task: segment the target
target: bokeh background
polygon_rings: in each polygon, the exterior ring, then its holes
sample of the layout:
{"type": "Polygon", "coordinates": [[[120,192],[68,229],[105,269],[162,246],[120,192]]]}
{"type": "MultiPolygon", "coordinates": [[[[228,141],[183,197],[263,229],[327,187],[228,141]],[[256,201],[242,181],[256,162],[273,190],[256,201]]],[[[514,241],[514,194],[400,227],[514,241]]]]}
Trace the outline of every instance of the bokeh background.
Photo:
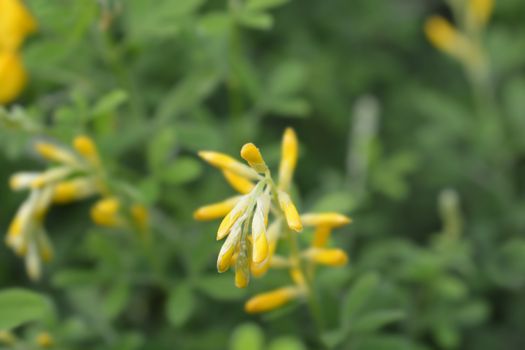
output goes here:
{"type": "Polygon", "coordinates": [[[25,195],[9,191],[8,176],[22,169],[42,170],[46,165],[31,151],[31,143],[42,136],[66,143],[81,132],[93,136],[114,177],[125,179],[152,209],[154,244],[150,251],[127,233],[94,228],[89,219],[89,202],[54,208],[46,223],[57,254],[38,284],[28,281],[21,261],[2,244],[0,248],[0,286],[23,287],[45,294],[53,302],[55,313],[15,330],[28,344],[40,329],[51,333],[60,349],[349,349],[356,350],[437,349],[525,349],[525,1],[496,0],[491,18],[480,34],[479,43],[488,57],[485,80],[476,80],[462,62],[435,48],[424,35],[425,20],[438,14],[459,25],[452,10],[468,0],[292,0],[106,0],[26,0],[26,4],[38,22],[39,29],[21,49],[30,80],[26,90],[8,109],[19,106],[26,117],[43,127],[38,131],[0,126],[0,226],[4,232],[25,195]],[[287,125],[296,129],[301,142],[301,155],[295,179],[298,204],[303,211],[334,210],[351,215],[353,224],[334,233],[334,244],[348,251],[351,260],[346,268],[321,270],[317,283],[328,324],[323,335],[315,332],[304,305],[296,304],[260,317],[243,313],[243,302],[251,295],[283,284],[288,276],[276,272],[253,282],[246,291],[234,288],[231,274],[217,275],[214,262],[220,245],[213,239],[217,223],[194,223],[191,212],[201,205],[219,200],[233,193],[218,173],[207,167],[195,156],[197,150],[210,149],[237,155],[242,143],[255,141],[272,167],[278,164],[280,135],[287,125]]]}

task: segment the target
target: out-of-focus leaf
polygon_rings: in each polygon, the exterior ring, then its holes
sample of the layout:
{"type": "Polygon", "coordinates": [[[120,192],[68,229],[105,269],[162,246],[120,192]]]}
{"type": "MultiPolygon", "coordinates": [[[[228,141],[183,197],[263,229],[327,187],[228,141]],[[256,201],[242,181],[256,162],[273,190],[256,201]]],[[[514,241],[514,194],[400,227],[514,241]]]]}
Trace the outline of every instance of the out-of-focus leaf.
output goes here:
{"type": "Polygon", "coordinates": [[[289,2],[291,0],[250,0],[246,2],[246,7],[251,10],[260,10],[269,9],[275,7],[281,6],[289,2]]]}
{"type": "Polygon", "coordinates": [[[194,310],[196,302],[193,293],[192,289],[190,285],[186,283],[181,283],[171,290],[168,300],[166,308],[167,317],[171,324],[177,327],[184,325],[191,316],[194,310]]]}
{"type": "Polygon", "coordinates": [[[272,341],[269,345],[268,350],[306,350],[306,348],[302,342],[298,339],[294,337],[288,336],[283,336],[272,341]]]}
{"type": "Polygon", "coordinates": [[[187,157],[180,157],[166,167],[162,173],[162,179],[166,182],[172,184],[182,184],[191,181],[195,179],[201,174],[202,170],[202,164],[197,160],[193,158],[187,157]]]}
{"type": "Polygon", "coordinates": [[[209,276],[204,276],[197,282],[197,286],[199,290],[207,295],[212,298],[219,300],[237,300],[243,297],[247,292],[243,289],[236,288],[230,276],[223,276],[211,275],[209,276]]]}
{"type": "Polygon", "coordinates": [[[355,318],[358,312],[372,296],[379,283],[379,277],[373,273],[369,273],[360,277],[352,286],[343,299],[341,310],[341,323],[343,327],[347,328],[355,318]]]}
{"type": "Polygon", "coordinates": [[[350,325],[350,330],[355,333],[366,332],[373,332],[393,322],[399,321],[405,317],[405,313],[399,310],[380,310],[369,312],[354,320],[350,325]]]}
{"type": "Polygon", "coordinates": [[[0,292],[0,329],[4,330],[8,330],[30,321],[34,321],[45,317],[51,310],[48,300],[43,296],[37,293],[22,289],[12,288],[14,289],[5,289],[0,292]]]}
{"type": "Polygon", "coordinates": [[[239,13],[237,18],[240,23],[247,27],[255,29],[263,30],[267,30],[273,27],[273,17],[269,14],[262,12],[243,11],[239,13]]]}
{"type": "Polygon", "coordinates": [[[247,323],[239,326],[234,330],[230,340],[229,350],[243,350],[247,349],[254,350],[263,350],[264,342],[264,336],[263,332],[260,327],[255,324],[247,323]]]}

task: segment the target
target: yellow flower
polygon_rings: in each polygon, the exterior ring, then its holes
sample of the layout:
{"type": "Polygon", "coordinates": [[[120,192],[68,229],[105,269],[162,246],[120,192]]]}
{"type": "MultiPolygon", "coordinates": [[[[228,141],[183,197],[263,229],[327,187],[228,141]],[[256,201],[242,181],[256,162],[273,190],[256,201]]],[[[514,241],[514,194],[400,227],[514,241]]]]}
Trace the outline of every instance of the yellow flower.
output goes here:
{"type": "Polygon", "coordinates": [[[267,257],[269,248],[266,233],[266,225],[270,208],[271,203],[271,199],[269,194],[264,194],[263,196],[258,198],[257,201],[256,208],[253,215],[252,226],[253,247],[252,258],[254,263],[260,263],[264,261],[267,257]]]}
{"type": "Polygon", "coordinates": [[[145,231],[147,230],[149,222],[149,213],[148,209],[144,206],[140,204],[135,204],[130,208],[132,218],[140,230],[145,231]]]}
{"type": "Polygon", "coordinates": [[[10,179],[9,184],[11,189],[16,191],[29,188],[32,185],[33,181],[39,177],[40,173],[36,172],[20,172],[11,176],[10,179]]]}
{"type": "Polygon", "coordinates": [[[301,289],[297,287],[283,287],[270,292],[263,293],[255,296],[248,300],[245,305],[245,311],[249,313],[260,313],[270,311],[280,307],[293,300],[299,297],[302,293],[301,289]]]}
{"type": "Polygon", "coordinates": [[[2,0],[0,3],[0,51],[16,51],[21,45],[26,36],[36,31],[37,27],[36,22],[29,12],[20,0],[2,0]]]}
{"type": "Polygon", "coordinates": [[[98,191],[95,180],[87,177],[82,177],[60,182],[55,186],[53,196],[53,202],[62,204],[69,203],[75,201],[84,199],[96,194],[98,191]]]}
{"type": "Polygon", "coordinates": [[[288,193],[282,191],[278,191],[279,204],[285,215],[287,222],[288,226],[293,230],[297,232],[301,232],[303,228],[300,217],[295,206],[292,201],[288,193]]]}
{"type": "Polygon", "coordinates": [[[202,151],[198,153],[201,158],[210,164],[222,170],[227,170],[232,172],[235,174],[248,179],[257,180],[261,178],[256,171],[245,165],[239,162],[233,158],[227,155],[218,152],[208,151],[202,151]]]}
{"type": "Polygon", "coordinates": [[[486,25],[493,11],[494,5],[494,0],[469,0],[468,7],[468,13],[474,22],[475,26],[482,27],[486,25]]]}
{"type": "Polygon", "coordinates": [[[304,254],[307,258],[312,260],[319,264],[336,267],[345,265],[348,261],[348,256],[343,250],[339,249],[326,249],[312,248],[307,251],[304,254]]]}
{"type": "Polygon", "coordinates": [[[38,336],[37,335],[36,342],[39,347],[47,349],[47,348],[51,348],[54,344],[54,340],[52,336],[49,333],[45,332],[41,332],[38,336]]]}
{"type": "Polygon", "coordinates": [[[196,220],[205,221],[217,219],[226,216],[234,207],[241,197],[239,196],[235,196],[220,202],[207,205],[199,208],[195,211],[193,215],[196,220]]]}
{"type": "Polygon", "coordinates": [[[279,170],[279,185],[280,189],[287,191],[289,188],[293,175],[296,165],[298,157],[298,142],[296,134],[292,128],[287,128],[284,133],[282,142],[281,159],[279,170]]]}
{"type": "Polygon", "coordinates": [[[222,172],[224,176],[227,181],[234,189],[240,193],[245,194],[249,193],[253,188],[254,184],[249,180],[232,172],[227,170],[223,170],[222,172]]]}
{"type": "Polygon", "coordinates": [[[117,198],[113,197],[109,197],[102,199],[95,203],[91,210],[91,217],[93,221],[100,226],[113,227],[121,226],[122,222],[119,214],[121,203],[117,198]]]}
{"type": "Polygon", "coordinates": [[[304,226],[326,226],[334,228],[343,226],[349,224],[351,221],[351,219],[341,214],[334,212],[327,212],[325,213],[310,213],[301,215],[301,220],[304,226]]]}
{"type": "Polygon", "coordinates": [[[0,52],[0,105],[9,103],[20,95],[27,82],[27,75],[21,59],[18,53],[8,51],[0,52]]]}
{"type": "Polygon", "coordinates": [[[258,148],[252,143],[247,143],[242,147],[241,152],[241,157],[248,162],[251,167],[255,170],[260,173],[264,173],[268,170],[267,166],[258,148]]]}
{"type": "Polygon", "coordinates": [[[74,147],[80,155],[81,155],[90,163],[94,166],[100,166],[100,160],[97,148],[94,143],[92,139],[86,136],[79,136],[74,139],[73,144],[74,147]]]}
{"type": "Polygon", "coordinates": [[[47,160],[61,163],[70,164],[76,164],[77,161],[75,157],[72,153],[68,151],[63,148],[48,142],[38,142],[35,146],[35,150],[44,158],[47,160]]]}

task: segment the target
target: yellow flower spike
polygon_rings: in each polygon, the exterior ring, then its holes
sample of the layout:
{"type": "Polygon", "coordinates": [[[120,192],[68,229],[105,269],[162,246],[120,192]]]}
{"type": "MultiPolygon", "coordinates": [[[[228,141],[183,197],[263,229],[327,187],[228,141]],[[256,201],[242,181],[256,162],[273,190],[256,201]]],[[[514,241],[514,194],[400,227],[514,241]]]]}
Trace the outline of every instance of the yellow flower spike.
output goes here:
{"type": "Polygon", "coordinates": [[[63,204],[87,198],[97,193],[98,189],[94,180],[89,178],[77,178],[76,179],[59,182],[54,188],[53,198],[53,202],[63,204]]]}
{"type": "Polygon", "coordinates": [[[468,9],[468,13],[474,22],[478,27],[482,27],[486,25],[492,14],[494,6],[494,0],[469,0],[468,9]]]}
{"type": "Polygon", "coordinates": [[[113,197],[109,197],[98,201],[91,209],[91,217],[94,222],[100,226],[113,227],[119,226],[122,222],[118,214],[120,209],[120,202],[117,198],[113,197]]]}
{"type": "Polygon", "coordinates": [[[228,170],[223,170],[222,172],[224,176],[227,181],[236,191],[240,193],[245,194],[249,193],[254,187],[255,186],[251,181],[228,170]]]}
{"type": "Polygon", "coordinates": [[[20,0],[2,0],[0,3],[0,50],[7,50],[14,51],[18,49],[21,45],[26,36],[36,31],[37,25],[35,20],[20,0]]]}
{"type": "Polygon", "coordinates": [[[16,191],[29,188],[33,182],[40,174],[41,173],[35,172],[20,172],[15,174],[10,177],[9,185],[12,190],[16,191]]]}
{"type": "Polygon", "coordinates": [[[207,205],[199,208],[195,211],[193,215],[196,220],[202,221],[206,221],[213,220],[226,216],[233,209],[235,205],[241,198],[241,196],[235,196],[220,202],[207,205]]]}
{"type": "Polygon", "coordinates": [[[222,170],[227,170],[232,172],[237,175],[248,179],[255,180],[261,179],[255,170],[243,164],[231,157],[222,153],[210,151],[201,151],[197,153],[200,157],[211,165],[222,170]]]}
{"type": "Polygon", "coordinates": [[[39,142],[35,144],[35,149],[39,155],[47,160],[57,162],[68,164],[74,164],[77,162],[73,154],[66,150],[58,146],[51,143],[45,142],[39,142]]]}
{"type": "Polygon", "coordinates": [[[258,148],[252,143],[246,143],[242,148],[240,153],[242,158],[248,162],[251,167],[260,173],[265,173],[268,169],[268,168],[258,148]]]}
{"type": "Polygon", "coordinates": [[[314,247],[320,248],[326,246],[331,235],[332,231],[332,227],[328,226],[318,226],[315,231],[314,234],[314,238],[312,244],[313,248],[314,247]]]}
{"type": "Polygon", "coordinates": [[[317,213],[305,214],[301,215],[301,220],[304,226],[326,226],[334,228],[343,226],[351,223],[351,219],[344,215],[334,212],[328,212],[326,213],[317,213]]]}
{"type": "Polygon", "coordinates": [[[283,136],[282,143],[281,160],[279,170],[279,188],[286,191],[288,190],[291,183],[294,171],[296,167],[298,156],[298,140],[295,131],[291,128],[287,128],[283,136]]]}
{"type": "Polygon", "coordinates": [[[27,74],[22,62],[20,55],[18,53],[9,51],[0,53],[0,105],[6,104],[14,100],[21,94],[27,83],[27,74]]]}
{"type": "Polygon", "coordinates": [[[256,295],[247,301],[245,305],[245,311],[248,313],[258,313],[267,312],[278,308],[297,298],[302,294],[301,289],[294,287],[284,287],[272,291],[256,295]]]}
{"type": "Polygon", "coordinates": [[[330,266],[337,267],[345,265],[348,261],[348,257],[345,251],[338,249],[321,249],[312,249],[308,250],[305,254],[306,257],[314,261],[319,264],[330,266]]]}
{"type": "Polygon", "coordinates": [[[296,208],[291,199],[288,193],[279,190],[278,194],[279,204],[281,208],[284,212],[289,228],[297,232],[301,232],[303,228],[301,220],[296,208]]]}
{"type": "Polygon", "coordinates": [[[46,348],[51,348],[54,344],[55,343],[53,337],[47,332],[42,332],[37,336],[36,340],[36,344],[41,348],[48,349],[46,348]]]}
{"type": "Polygon", "coordinates": [[[97,148],[92,139],[87,136],[82,135],[75,138],[73,142],[74,147],[80,155],[81,155],[90,163],[95,166],[99,166],[100,162],[99,154],[97,148]]]}

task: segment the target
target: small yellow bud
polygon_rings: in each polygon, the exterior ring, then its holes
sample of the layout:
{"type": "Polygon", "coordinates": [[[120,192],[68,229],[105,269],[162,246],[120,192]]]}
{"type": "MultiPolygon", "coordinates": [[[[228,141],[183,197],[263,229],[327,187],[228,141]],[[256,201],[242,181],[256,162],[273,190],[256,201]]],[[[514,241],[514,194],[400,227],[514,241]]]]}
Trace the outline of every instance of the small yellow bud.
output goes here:
{"type": "Polygon", "coordinates": [[[18,0],[2,0],[0,3],[0,51],[14,51],[18,50],[26,36],[37,30],[37,25],[34,19],[24,5],[22,1],[18,0]]]}
{"type": "Polygon", "coordinates": [[[6,104],[14,100],[19,96],[26,85],[27,81],[27,75],[20,56],[16,52],[6,51],[1,53],[0,54],[0,105],[6,104]]]}
{"type": "Polygon", "coordinates": [[[338,213],[332,212],[328,212],[326,213],[320,213],[304,214],[301,216],[301,220],[304,226],[326,226],[334,228],[340,227],[349,224],[351,221],[351,219],[344,215],[338,213]]]}
{"type": "Polygon", "coordinates": [[[289,228],[297,232],[301,232],[303,228],[300,217],[295,206],[287,192],[279,191],[278,195],[279,203],[280,207],[284,212],[289,228]]]}
{"type": "Polygon", "coordinates": [[[248,286],[250,278],[249,269],[249,265],[243,264],[245,263],[239,262],[239,256],[236,263],[235,276],[235,286],[238,288],[245,288],[248,286]]]}
{"type": "Polygon", "coordinates": [[[308,251],[307,250],[306,254],[309,258],[319,264],[336,267],[345,265],[348,261],[348,256],[343,250],[339,249],[312,249],[308,251]]]}
{"type": "Polygon", "coordinates": [[[251,181],[228,170],[223,170],[223,174],[225,178],[228,182],[234,189],[240,193],[245,194],[249,193],[254,187],[254,185],[251,181]]]}
{"type": "Polygon", "coordinates": [[[97,193],[98,189],[95,183],[92,179],[86,178],[78,178],[73,180],[63,181],[57,184],[54,188],[53,198],[53,202],[63,204],[72,202],[78,200],[84,199],[97,193]]]}
{"type": "Polygon", "coordinates": [[[330,226],[318,226],[315,231],[314,234],[314,238],[312,244],[313,247],[319,247],[317,248],[323,247],[328,243],[328,239],[329,239],[331,235],[332,229],[330,226]]]}
{"type": "Polygon", "coordinates": [[[469,2],[468,13],[474,22],[476,26],[481,27],[486,25],[493,11],[494,5],[494,0],[470,0],[469,2]]]}
{"type": "Polygon", "coordinates": [[[246,143],[242,148],[240,153],[242,158],[248,162],[251,167],[260,173],[264,173],[268,169],[264,160],[258,148],[252,143],[246,143]]]}
{"type": "Polygon", "coordinates": [[[194,219],[202,221],[214,220],[225,216],[233,209],[235,205],[239,200],[241,196],[236,196],[217,203],[215,203],[198,208],[194,213],[194,219]]]}
{"type": "Polygon", "coordinates": [[[91,210],[91,217],[93,221],[97,224],[101,226],[114,227],[118,226],[122,223],[120,218],[118,214],[120,209],[120,202],[117,198],[113,197],[110,197],[97,201],[91,210]]]}
{"type": "Polygon", "coordinates": [[[40,142],[35,145],[35,150],[44,158],[50,161],[59,162],[68,164],[72,164],[76,163],[76,159],[71,153],[64,149],[51,143],[44,142],[40,142]]]}
{"type": "Polygon", "coordinates": [[[73,172],[73,168],[66,166],[53,168],[42,173],[38,176],[32,181],[31,186],[34,189],[41,189],[46,186],[52,184],[65,178],[73,172]]]}
{"type": "Polygon", "coordinates": [[[294,171],[296,167],[298,156],[298,140],[295,131],[291,128],[287,128],[284,133],[282,141],[281,160],[279,170],[279,188],[286,191],[289,189],[293,175],[294,171]]]}
{"type": "Polygon", "coordinates": [[[257,180],[261,177],[255,171],[246,165],[239,162],[233,158],[229,156],[222,153],[210,151],[202,151],[198,153],[201,158],[213,166],[218,168],[222,170],[229,170],[235,174],[248,179],[257,180]]]}
{"type": "Polygon", "coordinates": [[[253,297],[246,302],[245,307],[245,311],[249,313],[260,313],[270,311],[278,308],[295,299],[301,295],[301,290],[296,287],[284,287],[270,292],[259,294],[253,297]]]}
{"type": "Polygon", "coordinates": [[[135,204],[130,208],[132,218],[136,225],[137,225],[139,229],[144,231],[148,228],[149,218],[149,212],[146,207],[140,204],[135,204]]]}
{"type": "Polygon", "coordinates": [[[234,207],[224,218],[219,226],[217,233],[217,240],[220,240],[227,236],[233,226],[241,217],[244,214],[249,203],[249,195],[244,195],[246,196],[241,197],[234,207]]]}
{"type": "Polygon", "coordinates": [[[100,160],[98,152],[96,147],[92,139],[86,136],[81,135],[75,138],[73,142],[74,147],[80,155],[81,155],[93,165],[97,166],[100,164],[100,160]]]}
{"type": "Polygon", "coordinates": [[[50,334],[46,332],[43,332],[37,335],[36,341],[37,345],[42,348],[51,348],[54,344],[54,340],[50,334]]]}
{"type": "Polygon", "coordinates": [[[253,261],[256,263],[260,263],[264,261],[268,255],[269,248],[266,235],[265,233],[260,233],[255,240],[254,244],[253,255],[253,261]]]}
{"type": "Polygon", "coordinates": [[[304,274],[300,268],[296,267],[295,267],[290,270],[290,274],[292,279],[297,285],[302,286],[306,285],[306,280],[304,274]]]}
{"type": "Polygon", "coordinates": [[[31,185],[35,179],[39,176],[39,173],[33,172],[21,172],[15,174],[11,176],[9,183],[11,189],[16,191],[17,190],[25,189],[31,187],[31,185]]]}

